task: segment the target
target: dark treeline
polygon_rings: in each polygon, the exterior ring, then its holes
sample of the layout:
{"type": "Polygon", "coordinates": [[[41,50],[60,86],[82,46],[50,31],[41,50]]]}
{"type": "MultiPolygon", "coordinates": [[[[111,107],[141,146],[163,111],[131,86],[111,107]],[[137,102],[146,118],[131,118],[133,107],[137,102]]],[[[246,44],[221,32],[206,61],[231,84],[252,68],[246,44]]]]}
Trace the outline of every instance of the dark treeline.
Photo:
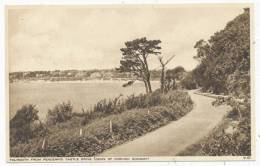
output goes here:
{"type": "Polygon", "coordinates": [[[224,29],[212,35],[208,41],[200,40],[194,46],[197,50],[197,54],[194,58],[201,62],[194,70],[187,74],[183,82],[186,87],[190,89],[201,87],[202,91],[211,93],[228,95],[229,97],[225,99],[220,97],[211,104],[215,105],[219,105],[224,103],[230,105],[232,108],[225,118],[220,126],[214,129],[214,130],[208,137],[196,144],[188,148],[179,155],[196,155],[223,156],[251,156],[251,117],[250,84],[250,16],[249,9],[244,9],[244,12],[228,23],[224,29]],[[227,132],[229,128],[233,128],[231,132],[227,132]]]}
{"type": "Polygon", "coordinates": [[[222,30],[212,35],[208,41],[202,39],[197,42],[194,47],[197,49],[197,54],[194,58],[200,62],[199,64],[188,76],[185,83],[190,87],[187,88],[193,88],[197,85],[201,87],[203,91],[212,92],[216,94],[229,94],[237,96],[246,95],[250,93],[250,20],[249,9],[244,9],[244,13],[238,16],[233,20],[227,23],[226,27],[222,30]],[[187,79],[189,80],[187,84],[187,79]]]}

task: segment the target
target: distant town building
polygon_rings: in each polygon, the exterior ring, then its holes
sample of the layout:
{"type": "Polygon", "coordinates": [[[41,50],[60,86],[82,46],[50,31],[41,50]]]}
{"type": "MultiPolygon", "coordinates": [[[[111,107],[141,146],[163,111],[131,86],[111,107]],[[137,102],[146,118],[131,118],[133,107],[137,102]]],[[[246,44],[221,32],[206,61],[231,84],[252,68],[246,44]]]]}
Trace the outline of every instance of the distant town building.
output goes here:
{"type": "Polygon", "coordinates": [[[85,75],[85,73],[81,71],[79,71],[75,76],[75,77],[80,78],[84,77],[85,75]]]}
{"type": "Polygon", "coordinates": [[[42,78],[46,75],[44,74],[38,74],[40,73],[36,74],[36,77],[38,78],[42,78]]]}
{"type": "Polygon", "coordinates": [[[51,71],[50,74],[55,77],[59,76],[59,71],[57,70],[53,71],[51,71]]]}
{"type": "Polygon", "coordinates": [[[23,77],[26,77],[30,75],[30,72],[24,72],[23,75],[23,77]]]}
{"type": "Polygon", "coordinates": [[[103,77],[108,78],[112,78],[113,77],[113,73],[111,72],[108,72],[104,73],[103,77]]]}
{"type": "Polygon", "coordinates": [[[73,75],[70,71],[69,73],[68,71],[67,76],[72,76],[73,75]]]}
{"type": "Polygon", "coordinates": [[[66,71],[60,71],[59,74],[59,76],[64,77],[68,74],[67,73],[66,71]]]}
{"type": "Polygon", "coordinates": [[[102,76],[100,72],[95,72],[91,74],[90,77],[91,78],[101,78],[102,76]]]}

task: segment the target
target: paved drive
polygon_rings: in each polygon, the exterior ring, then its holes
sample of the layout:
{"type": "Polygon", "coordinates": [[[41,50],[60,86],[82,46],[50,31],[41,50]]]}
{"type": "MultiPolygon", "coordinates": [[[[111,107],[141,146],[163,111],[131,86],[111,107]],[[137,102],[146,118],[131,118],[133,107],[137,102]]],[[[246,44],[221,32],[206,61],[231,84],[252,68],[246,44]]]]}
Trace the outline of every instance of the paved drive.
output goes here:
{"type": "Polygon", "coordinates": [[[185,149],[186,147],[195,143],[205,136],[216,126],[220,123],[223,117],[230,108],[229,106],[224,106],[224,105],[216,107],[212,106],[211,103],[215,99],[195,94],[191,90],[189,93],[194,103],[194,107],[192,111],[182,118],[156,130],[138,138],[134,140],[107,150],[98,156],[111,157],[118,157],[141,156],[174,156],[179,152],[185,149]]]}

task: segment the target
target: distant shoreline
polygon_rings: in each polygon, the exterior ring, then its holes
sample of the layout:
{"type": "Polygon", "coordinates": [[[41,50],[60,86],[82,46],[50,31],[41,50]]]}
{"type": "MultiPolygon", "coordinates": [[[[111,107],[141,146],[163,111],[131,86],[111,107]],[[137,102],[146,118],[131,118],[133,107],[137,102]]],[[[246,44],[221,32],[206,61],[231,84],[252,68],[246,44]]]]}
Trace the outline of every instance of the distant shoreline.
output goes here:
{"type": "MultiPolygon", "coordinates": [[[[131,80],[103,80],[95,79],[97,80],[92,79],[94,80],[75,80],[71,81],[73,80],[63,81],[65,80],[61,81],[52,81],[46,80],[48,81],[42,80],[21,80],[12,82],[8,82],[11,84],[22,83],[125,83],[131,80]]],[[[159,80],[151,80],[151,83],[155,83],[159,82],[159,80]]],[[[143,83],[143,82],[138,80],[136,81],[134,82],[136,83],[143,83]]]]}

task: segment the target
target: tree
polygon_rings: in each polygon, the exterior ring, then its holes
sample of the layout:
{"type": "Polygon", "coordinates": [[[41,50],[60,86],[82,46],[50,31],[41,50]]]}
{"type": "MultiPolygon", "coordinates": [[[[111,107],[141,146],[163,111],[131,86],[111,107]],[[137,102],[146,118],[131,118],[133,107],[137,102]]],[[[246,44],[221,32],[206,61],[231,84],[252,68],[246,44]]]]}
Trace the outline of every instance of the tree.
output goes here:
{"type": "MultiPolygon", "coordinates": [[[[201,86],[203,91],[210,91],[217,94],[231,94],[236,89],[239,93],[243,93],[236,87],[230,87],[233,85],[237,85],[236,83],[240,82],[244,85],[250,86],[250,79],[247,78],[250,77],[250,16],[249,9],[245,9],[243,14],[241,14],[231,21],[227,23],[226,27],[222,30],[213,34],[208,41],[200,40],[195,44],[194,48],[197,49],[197,54],[194,58],[198,60],[200,63],[193,71],[193,75],[197,83],[201,86]]],[[[248,93],[250,88],[246,87],[241,89],[248,93]]]]}
{"type": "Polygon", "coordinates": [[[38,114],[38,110],[34,107],[36,106],[34,105],[29,104],[31,105],[26,105],[22,106],[22,108],[17,111],[15,115],[10,121],[10,142],[11,146],[15,144],[20,141],[21,142],[27,142],[28,140],[29,139],[33,137],[33,128],[32,126],[35,121],[39,120],[38,114]]]}
{"type": "Polygon", "coordinates": [[[195,79],[193,74],[192,72],[188,72],[185,77],[181,80],[181,86],[186,89],[191,90],[191,89],[195,89],[197,88],[197,84],[196,79],[195,79]]]}
{"type": "Polygon", "coordinates": [[[165,86],[165,70],[166,66],[175,56],[176,55],[172,55],[166,62],[163,61],[163,57],[162,56],[158,56],[159,61],[161,65],[161,76],[160,81],[161,85],[160,88],[162,93],[163,93],[166,91],[164,90],[165,86]]]}
{"type": "Polygon", "coordinates": [[[179,81],[183,79],[184,75],[184,73],[186,73],[185,69],[181,66],[178,66],[173,69],[169,70],[166,71],[165,84],[164,90],[167,92],[168,91],[171,89],[176,89],[177,87],[177,81],[179,81]]]}
{"type": "Polygon", "coordinates": [[[209,55],[210,46],[209,43],[202,39],[198,41],[197,41],[194,47],[196,50],[197,48],[197,55],[192,58],[199,60],[200,62],[206,58],[207,56],[208,55],[209,55]]]}
{"type": "Polygon", "coordinates": [[[159,40],[147,40],[146,37],[142,37],[144,38],[137,39],[130,41],[125,42],[125,48],[120,49],[122,53],[122,58],[120,62],[120,66],[117,70],[121,72],[128,72],[133,73],[134,77],[135,75],[137,79],[143,80],[146,90],[146,93],[151,93],[152,91],[150,80],[150,73],[148,65],[147,59],[149,55],[157,55],[162,53],[159,50],[162,48],[158,45],[162,42],[159,40]]]}

